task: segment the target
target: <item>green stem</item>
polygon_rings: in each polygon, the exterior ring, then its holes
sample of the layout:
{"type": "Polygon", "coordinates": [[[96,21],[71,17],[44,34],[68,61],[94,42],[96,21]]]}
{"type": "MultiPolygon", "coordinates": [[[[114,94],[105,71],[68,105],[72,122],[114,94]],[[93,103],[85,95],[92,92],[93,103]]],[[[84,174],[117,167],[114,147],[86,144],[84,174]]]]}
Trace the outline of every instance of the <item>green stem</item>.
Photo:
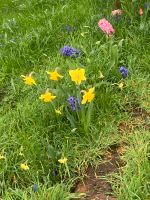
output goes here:
{"type": "Polygon", "coordinates": [[[93,103],[90,103],[88,107],[87,114],[86,112],[86,117],[84,125],[84,128],[86,135],[88,131],[90,126],[91,115],[93,106],[93,103]]]}
{"type": "Polygon", "coordinates": [[[51,102],[51,106],[53,110],[53,111],[55,114],[55,119],[58,123],[58,117],[55,111],[55,104],[54,106],[53,102],[51,102]]]}
{"type": "Polygon", "coordinates": [[[63,87],[62,88],[61,84],[58,83],[58,86],[65,95],[67,92],[68,91],[65,91],[63,87]]]}
{"type": "Polygon", "coordinates": [[[66,170],[70,179],[70,176],[71,178],[70,173],[67,163],[65,163],[66,170]]]}
{"type": "MultiPolygon", "coordinates": [[[[79,84],[77,87],[76,85],[76,93],[77,99],[79,102],[80,104],[81,101],[80,88],[79,84]]],[[[76,107],[76,111],[78,119],[79,122],[81,119],[79,114],[78,107],[76,107]]]]}

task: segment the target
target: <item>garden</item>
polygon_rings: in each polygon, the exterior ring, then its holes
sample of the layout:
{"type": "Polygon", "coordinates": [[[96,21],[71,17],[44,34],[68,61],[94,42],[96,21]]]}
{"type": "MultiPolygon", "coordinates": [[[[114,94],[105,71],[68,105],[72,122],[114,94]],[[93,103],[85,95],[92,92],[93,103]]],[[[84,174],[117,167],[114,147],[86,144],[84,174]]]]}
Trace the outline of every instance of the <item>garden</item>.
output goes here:
{"type": "Polygon", "coordinates": [[[0,114],[0,200],[7,200],[122,200],[150,200],[150,52],[150,2],[145,0],[18,0],[0,0],[0,7],[0,114]]]}

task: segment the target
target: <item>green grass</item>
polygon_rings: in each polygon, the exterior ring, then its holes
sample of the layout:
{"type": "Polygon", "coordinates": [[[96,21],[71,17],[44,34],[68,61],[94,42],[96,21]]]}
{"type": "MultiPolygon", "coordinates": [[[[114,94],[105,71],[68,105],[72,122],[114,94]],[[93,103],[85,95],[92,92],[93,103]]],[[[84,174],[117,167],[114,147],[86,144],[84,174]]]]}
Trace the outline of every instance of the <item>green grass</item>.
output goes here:
{"type": "MultiPolygon", "coordinates": [[[[134,132],[134,135],[132,135],[127,139],[128,147],[126,147],[126,152],[125,157],[124,155],[122,159],[126,162],[126,164],[123,168],[123,171],[121,175],[116,177],[119,181],[118,188],[116,187],[116,188],[118,199],[144,199],[148,200],[149,198],[149,194],[150,184],[149,180],[150,180],[149,172],[150,168],[149,161],[150,150],[149,141],[149,132],[145,132],[140,131],[142,132],[134,132]]],[[[115,186],[117,186],[116,182],[115,181],[115,186]]]]}
{"type": "MultiPolygon", "coordinates": [[[[0,133],[0,154],[5,155],[6,158],[0,160],[0,195],[4,200],[15,199],[45,199],[60,200],[71,199],[70,189],[78,179],[82,178],[84,174],[84,170],[89,164],[96,165],[100,163],[103,155],[109,146],[113,144],[125,142],[127,145],[127,149],[123,159],[126,164],[122,171],[115,178],[113,182],[114,191],[116,196],[119,200],[125,199],[132,200],[137,199],[144,200],[148,200],[150,196],[149,187],[149,155],[150,151],[149,144],[149,132],[145,130],[145,126],[141,126],[139,132],[135,129],[131,135],[121,135],[118,130],[118,124],[123,121],[130,124],[132,119],[131,109],[138,106],[149,112],[150,110],[149,88],[150,82],[149,71],[150,56],[149,54],[150,48],[149,44],[150,40],[149,34],[150,22],[150,11],[144,10],[144,15],[140,18],[138,14],[138,8],[145,2],[134,1],[131,12],[130,13],[128,0],[122,1],[122,5],[124,13],[119,22],[111,17],[111,12],[114,8],[114,4],[110,1],[88,0],[23,0],[0,0],[0,64],[1,68],[0,79],[0,98],[1,102],[0,133]],[[69,79],[68,70],[79,66],[85,68],[87,80],[82,86],[85,89],[91,86],[96,86],[96,97],[93,104],[93,108],[89,131],[87,135],[78,124],[76,131],[72,131],[70,124],[65,115],[56,120],[49,106],[40,101],[39,97],[43,91],[49,87],[57,91],[57,84],[51,83],[46,74],[46,71],[58,67],[66,78],[66,83],[62,82],[63,87],[72,87],[73,85],[69,79]],[[106,37],[99,29],[97,25],[98,20],[105,17],[113,24],[116,31],[115,36],[111,39],[106,37]],[[64,58],[60,55],[59,49],[65,45],[70,45],[83,51],[83,55],[76,59],[64,58]],[[38,83],[37,87],[30,88],[23,83],[19,75],[28,74],[33,71],[35,72],[34,77],[38,83]],[[117,68],[121,65],[126,66],[129,70],[129,76],[124,80],[122,80],[117,68]],[[67,166],[60,165],[57,161],[62,155],[68,158],[67,166]],[[27,161],[30,168],[29,171],[21,171],[20,164],[27,161]],[[73,32],[69,34],[63,29],[67,24],[74,28],[73,32]],[[123,90],[119,90],[117,85],[120,81],[124,82],[125,86],[123,90]],[[39,185],[38,193],[34,193],[32,188],[35,183],[39,185]],[[100,71],[104,74],[104,79],[99,79],[100,71]],[[53,176],[53,171],[57,171],[57,176],[53,176]],[[83,37],[81,33],[87,32],[83,37]],[[128,23],[130,18],[131,24],[128,23]]],[[[60,100],[57,105],[65,104],[63,96],[60,95],[60,100]]]]}

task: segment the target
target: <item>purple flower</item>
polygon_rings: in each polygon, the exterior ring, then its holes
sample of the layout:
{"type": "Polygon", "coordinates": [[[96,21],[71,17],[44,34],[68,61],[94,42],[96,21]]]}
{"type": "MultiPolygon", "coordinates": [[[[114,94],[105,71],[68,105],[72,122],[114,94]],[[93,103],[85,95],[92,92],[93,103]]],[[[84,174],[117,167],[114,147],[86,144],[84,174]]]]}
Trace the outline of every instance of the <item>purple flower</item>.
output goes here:
{"type": "Polygon", "coordinates": [[[127,20],[127,24],[130,25],[132,24],[132,21],[129,17],[127,20]]]}
{"type": "Polygon", "coordinates": [[[33,191],[36,192],[38,191],[38,186],[39,185],[35,184],[33,186],[33,191]]]}
{"type": "Polygon", "coordinates": [[[54,172],[53,170],[52,175],[55,177],[57,175],[55,170],[54,172]]]}
{"type": "Polygon", "coordinates": [[[62,30],[68,33],[70,33],[74,31],[74,28],[73,27],[69,25],[64,25],[66,26],[63,26],[62,30]]]}
{"type": "Polygon", "coordinates": [[[121,20],[121,16],[117,15],[115,17],[114,15],[114,19],[117,21],[121,20]]]}
{"type": "Polygon", "coordinates": [[[128,69],[123,66],[120,66],[119,71],[124,79],[125,78],[127,77],[129,72],[128,73],[128,69]]]}
{"type": "Polygon", "coordinates": [[[148,3],[146,1],[144,4],[144,8],[147,9],[148,9],[148,3]]]}
{"type": "Polygon", "coordinates": [[[71,110],[74,111],[77,109],[78,109],[79,111],[80,107],[79,101],[72,96],[69,96],[68,99],[68,103],[71,110]]]}
{"type": "Polygon", "coordinates": [[[64,46],[64,47],[60,49],[61,56],[62,55],[68,57],[74,57],[74,58],[79,56],[81,52],[81,51],[75,48],[68,46],[64,46]]]}
{"type": "Polygon", "coordinates": [[[68,103],[70,107],[71,110],[75,111],[76,109],[76,101],[74,97],[70,96],[68,98],[68,103]]]}

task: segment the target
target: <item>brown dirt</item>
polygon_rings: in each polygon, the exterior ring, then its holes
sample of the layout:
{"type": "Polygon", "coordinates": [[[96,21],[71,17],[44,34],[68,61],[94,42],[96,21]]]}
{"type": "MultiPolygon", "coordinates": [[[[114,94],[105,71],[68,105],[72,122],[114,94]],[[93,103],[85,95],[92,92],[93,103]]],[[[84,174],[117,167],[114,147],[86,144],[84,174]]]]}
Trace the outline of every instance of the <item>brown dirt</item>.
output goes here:
{"type": "Polygon", "coordinates": [[[85,193],[85,197],[79,199],[92,200],[116,200],[115,196],[112,195],[113,191],[110,183],[106,180],[107,176],[112,174],[113,172],[117,172],[119,169],[123,164],[120,159],[120,154],[123,154],[124,152],[124,148],[120,146],[114,146],[116,147],[112,147],[110,151],[107,151],[103,161],[97,168],[93,168],[91,165],[87,170],[86,175],[88,175],[84,179],[82,183],[80,181],[79,185],[78,183],[74,191],[76,193],[85,193]]]}
{"type": "Polygon", "coordinates": [[[131,120],[127,122],[123,121],[119,122],[118,127],[118,129],[119,133],[124,134],[128,133],[132,133],[132,131],[141,129],[142,127],[142,131],[144,129],[150,131],[150,113],[143,109],[139,107],[131,107],[133,108],[129,111],[131,115],[131,120]]]}
{"type": "Polygon", "coordinates": [[[2,101],[5,95],[5,93],[4,92],[0,90],[0,103],[2,101]]]}

